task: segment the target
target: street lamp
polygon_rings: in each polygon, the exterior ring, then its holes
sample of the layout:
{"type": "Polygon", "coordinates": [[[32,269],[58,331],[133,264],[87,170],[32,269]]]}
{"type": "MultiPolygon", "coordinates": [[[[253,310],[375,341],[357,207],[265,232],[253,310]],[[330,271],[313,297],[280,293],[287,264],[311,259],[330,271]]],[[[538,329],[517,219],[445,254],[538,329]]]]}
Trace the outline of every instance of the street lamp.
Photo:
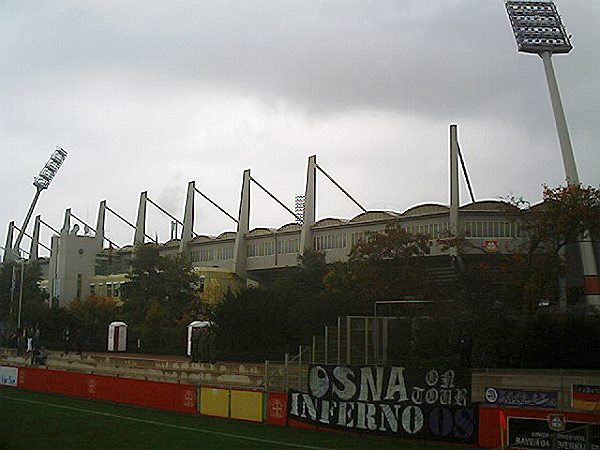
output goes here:
{"type": "Polygon", "coordinates": [[[20,256],[19,248],[26,229],[34,210],[35,206],[42,191],[48,188],[51,182],[60,168],[67,156],[67,152],[63,149],[57,146],[56,148],[45,165],[39,173],[34,179],[33,184],[36,188],[36,192],[30,206],[13,247],[12,251],[5,251],[5,260],[8,255],[8,261],[13,261],[20,256]]]}
{"type": "MultiPolygon", "coordinates": [[[[556,7],[552,1],[507,1],[505,5],[517,44],[519,52],[538,54],[543,62],[561,150],[566,179],[569,186],[576,185],[580,183],[563,107],[551,58],[554,53],[568,53],[573,49],[556,7]]],[[[587,309],[600,312],[600,288],[593,246],[587,230],[581,238],[579,245],[585,285],[587,309]]]]}

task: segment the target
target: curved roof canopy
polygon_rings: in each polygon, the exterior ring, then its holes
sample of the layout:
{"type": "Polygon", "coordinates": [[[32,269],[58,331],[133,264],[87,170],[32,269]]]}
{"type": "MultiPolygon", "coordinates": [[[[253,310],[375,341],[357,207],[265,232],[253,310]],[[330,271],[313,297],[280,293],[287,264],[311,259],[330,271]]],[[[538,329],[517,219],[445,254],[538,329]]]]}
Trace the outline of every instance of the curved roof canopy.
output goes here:
{"type": "Polygon", "coordinates": [[[449,209],[448,205],[444,205],[435,203],[424,203],[426,204],[417,205],[410,208],[405,211],[402,214],[403,217],[409,217],[422,216],[430,214],[443,213],[447,213],[449,209]]]}

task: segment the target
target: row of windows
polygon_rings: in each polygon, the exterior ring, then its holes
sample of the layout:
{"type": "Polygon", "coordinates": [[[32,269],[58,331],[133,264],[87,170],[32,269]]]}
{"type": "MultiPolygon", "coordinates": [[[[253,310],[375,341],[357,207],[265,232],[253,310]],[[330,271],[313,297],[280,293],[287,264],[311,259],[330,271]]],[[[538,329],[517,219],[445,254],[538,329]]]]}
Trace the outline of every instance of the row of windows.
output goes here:
{"type": "MultiPolygon", "coordinates": [[[[106,292],[105,296],[110,297],[120,297],[120,291],[121,283],[117,282],[113,283],[108,281],[106,284],[106,292]]],[[[98,285],[91,283],[90,286],[90,295],[96,295],[94,294],[103,295],[104,293],[102,287],[104,283],[98,283],[98,285]]]]}
{"type": "Polygon", "coordinates": [[[202,262],[211,261],[215,260],[215,255],[217,260],[229,260],[233,259],[233,247],[221,247],[216,249],[204,249],[194,250],[190,251],[190,261],[193,263],[198,262],[202,262]]]}
{"type": "Polygon", "coordinates": [[[274,255],[274,241],[266,241],[255,244],[249,244],[247,248],[248,252],[247,255],[248,257],[263,256],[267,256],[274,255]]]}
{"type": "Polygon", "coordinates": [[[351,235],[351,245],[353,246],[357,244],[357,243],[361,241],[368,242],[369,240],[369,233],[367,232],[353,232],[351,235]]]}
{"type": "Polygon", "coordinates": [[[217,260],[231,260],[233,259],[234,249],[233,247],[227,247],[223,248],[221,247],[216,249],[217,260]]]}
{"type": "Polygon", "coordinates": [[[510,238],[520,237],[520,228],[516,222],[507,222],[469,221],[464,223],[464,232],[466,236],[471,237],[512,237],[510,238]]]}
{"type": "Polygon", "coordinates": [[[329,234],[331,235],[319,236],[314,237],[314,247],[315,251],[346,248],[347,242],[346,234],[329,234]]]}
{"type": "Polygon", "coordinates": [[[409,234],[418,234],[426,236],[432,239],[439,239],[448,235],[450,227],[448,222],[441,223],[437,223],[418,225],[410,225],[405,227],[406,232],[409,234]]]}
{"type": "MultiPolygon", "coordinates": [[[[515,222],[466,221],[464,225],[464,232],[466,236],[473,237],[520,237],[520,230],[515,222]]],[[[407,233],[424,235],[432,239],[440,239],[449,234],[449,222],[410,225],[404,227],[407,233]]],[[[191,262],[202,262],[214,260],[215,254],[217,260],[233,260],[233,247],[215,249],[206,249],[194,250],[190,252],[191,262]]],[[[314,247],[316,251],[347,248],[347,233],[318,236],[314,237],[314,247]]],[[[271,256],[275,254],[275,248],[274,241],[271,240],[247,245],[248,257],[271,256]]],[[[277,254],[283,254],[299,253],[300,239],[277,240],[277,254]]],[[[369,232],[351,232],[351,246],[355,245],[360,241],[369,241],[369,232]]]]}
{"type": "Polygon", "coordinates": [[[278,254],[283,254],[298,253],[300,245],[300,239],[289,239],[285,240],[278,240],[278,254]]]}
{"type": "Polygon", "coordinates": [[[210,248],[212,249],[204,249],[194,250],[190,252],[190,259],[192,263],[195,262],[200,262],[213,261],[214,259],[214,249],[210,248]]]}

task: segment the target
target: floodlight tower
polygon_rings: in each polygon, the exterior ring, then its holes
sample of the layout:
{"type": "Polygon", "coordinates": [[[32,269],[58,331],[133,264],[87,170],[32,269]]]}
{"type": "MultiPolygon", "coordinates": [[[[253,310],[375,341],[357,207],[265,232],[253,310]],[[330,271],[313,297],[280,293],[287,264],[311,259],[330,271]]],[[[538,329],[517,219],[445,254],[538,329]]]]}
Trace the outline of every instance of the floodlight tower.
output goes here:
{"type": "Polygon", "coordinates": [[[67,152],[63,149],[57,146],[56,148],[45,165],[39,173],[34,179],[33,184],[36,188],[36,192],[30,206],[13,247],[12,252],[8,251],[5,254],[12,260],[18,259],[20,256],[19,248],[26,229],[33,213],[36,204],[42,191],[48,188],[51,182],[60,168],[67,156],[67,152]]]}
{"type": "MultiPolygon", "coordinates": [[[[566,179],[569,186],[576,185],[580,183],[570,138],[556,78],[551,58],[553,54],[569,53],[573,48],[554,3],[550,0],[544,1],[517,0],[505,2],[506,8],[517,44],[519,52],[538,54],[543,62],[561,150],[566,179]]],[[[586,302],[589,309],[600,313],[600,284],[598,277],[593,245],[588,231],[580,239],[580,251],[585,283],[586,302]]]]}

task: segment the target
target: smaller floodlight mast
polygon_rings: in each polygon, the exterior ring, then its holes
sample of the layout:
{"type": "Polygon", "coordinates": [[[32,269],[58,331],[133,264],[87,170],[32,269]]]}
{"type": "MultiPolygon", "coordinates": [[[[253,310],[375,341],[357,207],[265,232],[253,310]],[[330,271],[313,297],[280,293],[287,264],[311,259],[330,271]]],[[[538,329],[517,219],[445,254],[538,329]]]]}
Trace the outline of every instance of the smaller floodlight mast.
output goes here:
{"type": "MultiPolygon", "coordinates": [[[[12,260],[16,259],[20,257],[20,253],[19,248],[26,229],[34,210],[35,206],[40,195],[43,190],[47,189],[61,166],[67,157],[67,152],[63,149],[57,146],[50,158],[40,172],[34,179],[33,184],[36,188],[36,192],[20,230],[12,250],[12,260]]],[[[11,252],[5,252],[8,254],[11,252]]]]}
{"type": "MultiPolygon", "coordinates": [[[[556,78],[551,59],[553,53],[569,53],[573,48],[570,42],[570,38],[563,25],[555,5],[552,1],[540,1],[521,0],[506,2],[506,8],[517,44],[518,51],[528,53],[538,54],[542,58],[560,144],[565,174],[568,185],[579,185],[579,178],[567,125],[556,78]]],[[[581,237],[579,246],[584,278],[588,311],[600,313],[600,282],[598,275],[593,245],[587,230],[581,237]]]]}

